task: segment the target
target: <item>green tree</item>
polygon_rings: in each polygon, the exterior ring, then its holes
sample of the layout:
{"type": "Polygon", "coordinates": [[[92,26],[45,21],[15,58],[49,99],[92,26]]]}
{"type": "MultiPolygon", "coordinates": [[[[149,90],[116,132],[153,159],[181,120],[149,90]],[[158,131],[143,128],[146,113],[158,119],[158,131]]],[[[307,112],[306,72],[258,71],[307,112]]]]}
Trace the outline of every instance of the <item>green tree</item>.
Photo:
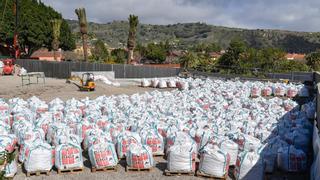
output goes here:
{"type": "Polygon", "coordinates": [[[101,63],[106,62],[108,62],[109,58],[109,54],[108,50],[103,41],[99,39],[99,40],[96,41],[93,45],[93,47],[91,51],[92,51],[92,57],[90,59],[93,61],[101,63]]]}
{"type": "Polygon", "coordinates": [[[307,65],[311,67],[309,68],[312,68],[312,70],[317,71],[319,71],[320,69],[320,50],[313,52],[308,54],[306,57],[307,65]]]}
{"type": "MultiPolygon", "coordinates": [[[[50,49],[52,48],[53,33],[51,26],[51,19],[61,19],[62,21],[61,29],[60,46],[63,50],[71,50],[75,48],[75,42],[70,30],[69,26],[59,13],[50,7],[45,5],[41,1],[29,0],[21,0],[18,8],[19,12],[19,16],[18,17],[19,21],[18,28],[19,39],[19,44],[21,52],[24,52],[25,49],[28,49],[26,56],[29,56],[35,51],[42,47],[50,49]]],[[[13,1],[9,0],[7,2],[7,6],[5,9],[5,1],[0,1],[0,12],[4,12],[4,17],[0,25],[0,42],[3,43],[4,42],[12,46],[13,41],[13,37],[15,26],[15,18],[12,10],[13,8],[13,1]]]]}
{"type": "Polygon", "coordinates": [[[145,57],[150,60],[152,60],[158,63],[163,63],[166,59],[167,55],[167,51],[166,47],[164,43],[157,44],[153,43],[149,43],[146,48],[145,57]]]}
{"type": "Polygon", "coordinates": [[[77,8],[79,9],[75,9],[75,13],[77,14],[80,28],[80,31],[82,39],[83,46],[84,60],[87,61],[88,57],[88,47],[87,43],[88,35],[88,26],[86,16],[86,12],[84,8],[77,8]]]}
{"type": "Polygon", "coordinates": [[[127,55],[128,55],[126,51],[124,49],[118,48],[111,51],[111,57],[114,62],[119,64],[123,64],[125,63],[127,59],[127,55]]]}
{"type": "Polygon", "coordinates": [[[230,43],[229,48],[228,48],[226,53],[222,55],[218,62],[218,65],[235,70],[234,68],[239,66],[241,54],[245,52],[247,48],[247,44],[243,41],[238,39],[233,39],[230,43]]]}
{"type": "Polygon", "coordinates": [[[199,59],[196,53],[192,52],[188,52],[184,54],[179,60],[179,61],[181,65],[181,66],[184,70],[193,69],[198,66],[199,60],[199,59]]]}

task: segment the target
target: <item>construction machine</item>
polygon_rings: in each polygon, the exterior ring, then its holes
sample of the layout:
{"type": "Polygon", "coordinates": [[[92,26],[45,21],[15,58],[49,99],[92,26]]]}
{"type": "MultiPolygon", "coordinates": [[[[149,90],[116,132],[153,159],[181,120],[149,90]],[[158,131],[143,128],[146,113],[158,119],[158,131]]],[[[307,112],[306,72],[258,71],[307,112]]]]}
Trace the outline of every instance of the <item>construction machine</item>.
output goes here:
{"type": "Polygon", "coordinates": [[[72,76],[69,78],[68,78],[66,82],[69,83],[71,83],[75,85],[79,88],[80,91],[94,91],[96,86],[95,83],[94,78],[94,74],[92,73],[84,73],[83,72],[82,77],[76,76],[72,76]],[[76,81],[80,82],[80,84],[76,83],[76,81]]]}
{"type": "Polygon", "coordinates": [[[15,67],[14,63],[14,59],[4,59],[2,60],[3,64],[3,70],[2,74],[5,75],[13,75],[14,73],[15,68],[13,67],[15,67]]]}

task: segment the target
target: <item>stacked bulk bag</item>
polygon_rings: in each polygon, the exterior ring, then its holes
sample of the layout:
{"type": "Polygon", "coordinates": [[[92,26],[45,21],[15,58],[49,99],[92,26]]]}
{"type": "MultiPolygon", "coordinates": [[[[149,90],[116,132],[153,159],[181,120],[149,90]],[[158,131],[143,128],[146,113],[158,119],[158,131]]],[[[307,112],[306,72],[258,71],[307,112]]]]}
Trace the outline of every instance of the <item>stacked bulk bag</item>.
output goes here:
{"type": "Polygon", "coordinates": [[[277,162],[278,167],[283,170],[289,172],[301,172],[307,170],[307,157],[305,153],[301,150],[297,149],[293,146],[289,146],[281,148],[278,149],[277,162]]]}
{"type": "Polygon", "coordinates": [[[298,92],[297,88],[293,87],[289,87],[287,90],[287,94],[286,92],[287,97],[291,98],[295,97],[298,93],[298,92]]]}
{"type": "Polygon", "coordinates": [[[157,88],[159,84],[159,80],[156,78],[151,80],[151,85],[153,88],[157,88]]]}
{"type": "Polygon", "coordinates": [[[149,80],[143,79],[141,82],[141,86],[144,87],[150,87],[151,86],[151,82],[149,80]]]}
{"type": "Polygon", "coordinates": [[[283,148],[288,146],[289,145],[278,136],[271,139],[270,140],[266,146],[263,150],[262,154],[263,156],[263,160],[265,164],[265,172],[272,173],[276,167],[276,165],[278,150],[279,148],[283,148]]]}
{"type": "Polygon", "coordinates": [[[281,97],[285,96],[286,91],[284,87],[282,86],[279,86],[275,87],[274,91],[274,95],[277,96],[281,97]]]}
{"type": "Polygon", "coordinates": [[[309,97],[309,89],[308,88],[304,86],[305,87],[302,87],[298,93],[300,97],[309,97]]]}
{"type": "Polygon", "coordinates": [[[228,139],[224,140],[222,140],[219,144],[220,150],[229,154],[230,158],[230,160],[229,164],[231,165],[235,165],[236,163],[236,162],[238,155],[238,144],[228,139]]]}
{"type": "Polygon", "coordinates": [[[264,167],[262,162],[260,159],[260,155],[253,151],[247,152],[249,151],[245,151],[241,153],[238,156],[235,169],[235,175],[236,179],[247,180],[253,180],[251,179],[259,180],[263,180],[264,171],[264,167]]]}
{"type": "Polygon", "coordinates": [[[303,150],[306,154],[308,152],[310,147],[309,148],[311,141],[311,133],[307,130],[309,129],[299,128],[294,130],[292,131],[294,132],[290,132],[285,135],[285,140],[290,144],[294,145],[295,148],[303,150]]]}
{"type": "Polygon", "coordinates": [[[168,171],[177,171],[190,172],[194,172],[195,170],[195,163],[193,160],[193,152],[192,148],[188,145],[178,144],[179,145],[175,145],[171,146],[168,150],[167,159],[167,167],[168,171]]]}
{"type": "Polygon", "coordinates": [[[313,119],[315,117],[316,109],[316,103],[312,102],[308,102],[310,103],[307,103],[303,105],[302,106],[301,111],[305,113],[308,119],[313,119]]]}
{"type": "Polygon", "coordinates": [[[137,144],[131,144],[129,147],[126,157],[126,161],[128,166],[132,168],[139,169],[141,169],[150,168],[154,166],[154,162],[151,148],[145,145],[137,144]]]}
{"type": "Polygon", "coordinates": [[[258,97],[261,95],[261,89],[259,87],[255,86],[253,86],[251,90],[251,97],[255,97],[253,98],[258,97]]]}
{"type": "Polygon", "coordinates": [[[283,104],[285,111],[290,111],[297,106],[297,103],[293,101],[289,100],[287,100],[283,102],[283,104]]]}
{"type": "Polygon", "coordinates": [[[92,167],[99,169],[100,168],[117,166],[118,160],[114,144],[113,144],[109,142],[106,143],[101,143],[95,144],[91,146],[90,147],[88,151],[89,157],[92,167]]]}
{"type": "Polygon", "coordinates": [[[150,147],[152,151],[152,154],[160,155],[164,153],[164,143],[163,138],[160,133],[156,130],[152,129],[147,129],[149,130],[142,130],[140,133],[141,138],[142,142],[142,144],[146,145],[150,147]]]}
{"type": "Polygon", "coordinates": [[[167,86],[170,88],[175,88],[176,86],[176,82],[173,80],[171,79],[167,81],[167,86]]]}
{"type": "Polygon", "coordinates": [[[213,141],[215,141],[214,138],[215,140],[215,135],[211,129],[199,129],[198,131],[197,129],[195,136],[195,140],[198,146],[198,151],[201,151],[207,144],[211,144],[218,143],[213,141]]]}
{"type": "Polygon", "coordinates": [[[167,88],[167,84],[165,80],[160,80],[158,85],[160,89],[161,88],[167,88]]]}
{"type": "Polygon", "coordinates": [[[272,94],[272,88],[269,86],[267,86],[263,88],[261,92],[262,92],[262,96],[266,96],[265,97],[273,95],[272,94]]]}
{"type": "Polygon", "coordinates": [[[92,129],[92,124],[88,121],[85,120],[80,123],[76,125],[77,133],[76,133],[79,137],[81,140],[82,142],[85,137],[86,131],[90,129],[92,129]]]}
{"type": "Polygon", "coordinates": [[[70,143],[58,145],[55,149],[55,167],[59,170],[69,169],[76,168],[83,168],[83,160],[81,147],[79,145],[69,142],[70,143]]]}
{"type": "Polygon", "coordinates": [[[140,144],[141,140],[139,134],[127,131],[124,132],[118,135],[117,140],[116,147],[117,145],[117,150],[118,158],[120,159],[124,157],[126,155],[130,145],[133,144],[140,144]]]}
{"type": "Polygon", "coordinates": [[[204,149],[203,153],[201,153],[199,169],[199,171],[208,175],[209,175],[220,178],[226,177],[227,174],[229,169],[230,157],[228,153],[224,152],[218,147],[214,145],[215,146],[206,146],[204,149]]]}
{"type": "Polygon", "coordinates": [[[52,152],[52,148],[49,144],[45,143],[39,143],[41,144],[37,144],[30,147],[26,153],[26,157],[25,159],[24,166],[27,172],[46,171],[50,171],[53,165],[52,162],[52,156],[53,156],[52,152]]]}
{"type": "Polygon", "coordinates": [[[250,135],[239,133],[238,133],[236,137],[237,137],[236,140],[235,140],[239,147],[239,150],[251,151],[252,150],[257,150],[261,147],[261,143],[260,140],[250,135]]]}
{"type": "Polygon", "coordinates": [[[178,81],[176,83],[176,87],[180,90],[185,90],[189,89],[189,83],[188,82],[178,81]]]}

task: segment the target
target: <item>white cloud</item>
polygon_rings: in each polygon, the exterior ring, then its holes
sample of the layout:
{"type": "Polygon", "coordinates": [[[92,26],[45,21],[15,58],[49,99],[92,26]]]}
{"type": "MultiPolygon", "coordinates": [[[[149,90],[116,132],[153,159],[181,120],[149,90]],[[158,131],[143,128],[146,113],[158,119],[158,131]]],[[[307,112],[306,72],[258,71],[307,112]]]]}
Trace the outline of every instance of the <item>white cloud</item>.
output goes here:
{"type": "Polygon", "coordinates": [[[73,9],[80,7],[85,7],[87,12],[88,19],[95,22],[104,23],[116,20],[126,20],[129,14],[134,14],[138,15],[142,23],[159,24],[167,24],[189,22],[204,22],[211,24],[225,26],[249,28],[262,28],[283,29],[303,31],[320,31],[320,0],[227,0],[138,0],[41,0],[46,4],[51,6],[63,14],[64,18],[73,19],[77,19],[73,9]]]}

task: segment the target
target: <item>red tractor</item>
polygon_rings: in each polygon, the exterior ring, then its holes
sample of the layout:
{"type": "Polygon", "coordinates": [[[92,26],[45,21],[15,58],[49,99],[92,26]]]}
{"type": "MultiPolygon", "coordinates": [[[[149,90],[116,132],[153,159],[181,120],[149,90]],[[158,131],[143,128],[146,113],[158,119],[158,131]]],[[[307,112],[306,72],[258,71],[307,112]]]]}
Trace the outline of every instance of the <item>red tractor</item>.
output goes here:
{"type": "Polygon", "coordinates": [[[2,74],[5,75],[13,75],[14,73],[14,59],[3,59],[2,61],[4,65],[3,67],[3,71],[2,74]]]}

